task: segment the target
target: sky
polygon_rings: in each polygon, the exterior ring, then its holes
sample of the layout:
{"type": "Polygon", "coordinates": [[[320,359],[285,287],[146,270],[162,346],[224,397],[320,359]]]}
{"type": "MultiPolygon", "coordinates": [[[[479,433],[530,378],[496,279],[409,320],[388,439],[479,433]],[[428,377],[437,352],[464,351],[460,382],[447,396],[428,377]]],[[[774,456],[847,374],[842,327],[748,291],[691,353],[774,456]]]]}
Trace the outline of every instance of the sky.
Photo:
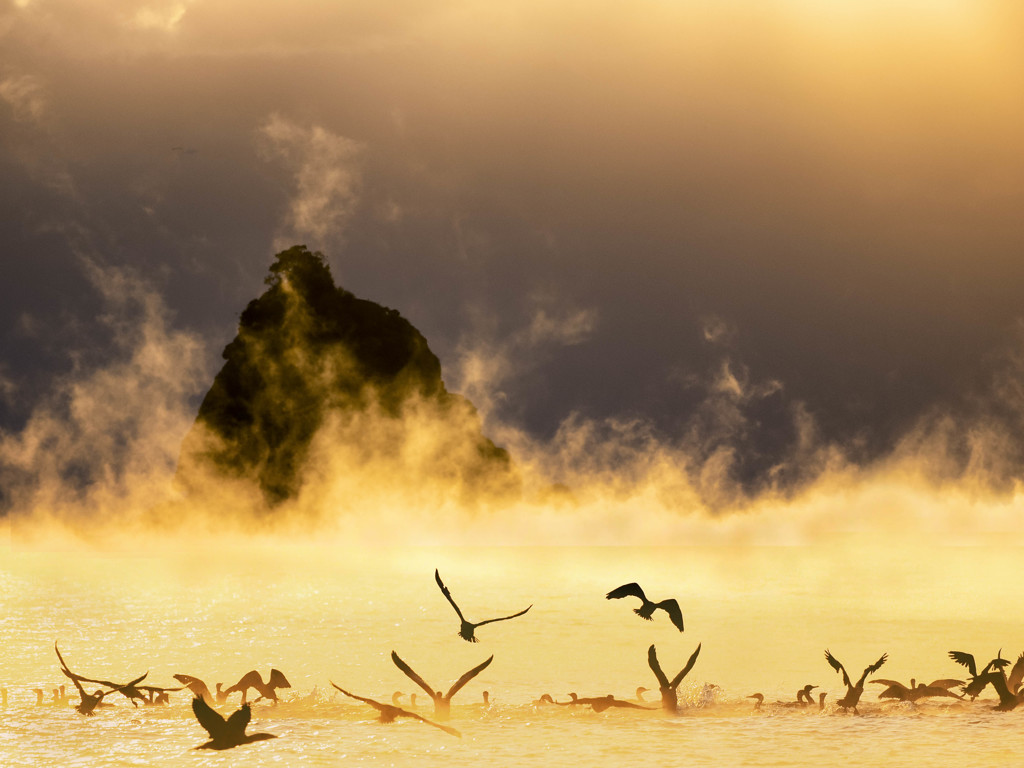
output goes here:
{"type": "Polygon", "coordinates": [[[423,333],[441,360],[447,385],[477,403],[496,442],[555,453],[567,441],[656,445],[686,458],[705,490],[731,484],[722,504],[765,492],[794,493],[832,468],[864,470],[912,457],[929,483],[968,483],[997,495],[1013,494],[1024,463],[1024,84],[1024,14],[1012,0],[668,0],[553,2],[294,0],[253,4],[229,0],[0,0],[0,455],[8,473],[74,475],[76,461],[102,454],[116,473],[171,461],[247,302],[259,294],[274,253],[298,242],[325,253],[337,282],[357,295],[397,309],[423,333]],[[142,453],[129,438],[160,434],[142,453]],[[81,458],[54,465],[53,448],[81,458]]]}

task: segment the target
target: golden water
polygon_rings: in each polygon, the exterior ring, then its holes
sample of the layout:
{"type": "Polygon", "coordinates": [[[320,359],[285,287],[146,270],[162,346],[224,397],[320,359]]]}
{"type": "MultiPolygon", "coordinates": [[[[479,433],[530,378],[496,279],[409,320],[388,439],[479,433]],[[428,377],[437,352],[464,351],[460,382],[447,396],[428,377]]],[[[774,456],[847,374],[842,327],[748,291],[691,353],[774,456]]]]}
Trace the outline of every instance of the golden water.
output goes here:
{"type": "MultiPolygon", "coordinates": [[[[972,704],[940,699],[911,704],[878,702],[879,686],[867,685],[860,717],[824,710],[751,709],[750,693],[787,701],[807,682],[829,692],[827,703],[843,696],[841,681],[822,657],[827,646],[855,675],[886,651],[891,659],[877,675],[904,681],[963,676],[946,654],[951,648],[975,653],[983,663],[1000,649],[1011,659],[1024,649],[1024,625],[1019,608],[1020,549],[1014,547],[912,548],[851,544],[827,546],[646,548],[345,548],[323,543],[279,545],[266,540],[198,545],[151,538],[130,547],[96,552],[74,547],[0,545],[0,684],[8,688],[8,706],[0,711],[0,765],[413,765],[623,765],[627,764],[908,766],[1011,763],[1018,758],[1017,740],[1024,712],[994,713],[992,691],[972,704]],[[277,707],[257,703],[250,728],[280,737],[220,753],[192,750],[207,738],[191,713],[187,692],[172,694],[171,707],[133,707],[124,699],[93,717],[79,716],[72,707],[36,706],[32,688],[51,689],[63,682],[52,646],[56,639],[71,669],[90,676],[124,681],[148,670],[147,683],[170,686],[176,672],[230,685],[250,669],[280,668],[293,684],[277,707]],[[412,720],[381,726],[367,706],[335,694],[329,682],[380,700],[416,690],[388,658],[393,649],[430,683],[442,689],[493,653],[495,661],[455,697],[451,723],[464,734],[460,740],[412,720]],[[652,642],[670,677],[701,642],[703,651],[681,690],[680,715],[613,709],[603,713],[530,704],[543,693],[632,697],[636,686],[657,687],[646,660],[652,642]],[[605,601],[605,591],[636,580],[656,599],[675,595],[683,607],[687,630],[680,635],[659,612],[650,624],[632,614],[636,600],[605,601]],[[432,580],[436,566],[471,621],[533,608],[524,617],[481,627],[476,645],[457,638],[458,620],[432,580]],[[489,690],[493,706],[482,708],[482,691],[489,690]]],[[[419,713],[433,712],[420,691],[419,713]]]]}

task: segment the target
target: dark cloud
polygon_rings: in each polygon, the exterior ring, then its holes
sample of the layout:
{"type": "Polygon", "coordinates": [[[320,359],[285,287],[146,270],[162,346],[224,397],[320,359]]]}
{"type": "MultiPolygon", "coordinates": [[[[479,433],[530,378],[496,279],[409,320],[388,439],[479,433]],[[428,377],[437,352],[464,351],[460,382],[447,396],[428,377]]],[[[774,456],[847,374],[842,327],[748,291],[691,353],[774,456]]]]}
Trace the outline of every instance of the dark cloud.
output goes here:
{"type": "Polygon", "coordinates": [[[553,4],[313,2],[251,5],[202,1],[104,3],[31,0],[0,9],[0,128],[3,360],[0,417],[6,430],[23,427],[51,379],[108,354],[111,330],[96,319],[105,302],[82,272],[82,259],[137,271],[164,298],[175,326],[206,338],[208,360],[232,337],[238,313],[257,293],[273,252],[290,238],[326,252],[340,284],[359,295],[399,309],[427,337],[449,375],[489,400],[489,417],[550,438],[567,416],[644,418],[668,442],[686,445],[704,459],[732,450],[732,471],[754,488],[773,481],[809,438],[864,463],[888,455],[937,414],[1007,422],[996,402],[1007,392],[1007,369],[994,361],[1014,346],[1024,275],[1024,161],[1023,48],[1008,5],[992,2],[908,13],[879,4],[839,5],[829,13],[807,2],[731,4],[728,12],[693,4],[553,4]],[[466,350],[487,348],[510,358],[481,379],[463,371],[466,350]]]}

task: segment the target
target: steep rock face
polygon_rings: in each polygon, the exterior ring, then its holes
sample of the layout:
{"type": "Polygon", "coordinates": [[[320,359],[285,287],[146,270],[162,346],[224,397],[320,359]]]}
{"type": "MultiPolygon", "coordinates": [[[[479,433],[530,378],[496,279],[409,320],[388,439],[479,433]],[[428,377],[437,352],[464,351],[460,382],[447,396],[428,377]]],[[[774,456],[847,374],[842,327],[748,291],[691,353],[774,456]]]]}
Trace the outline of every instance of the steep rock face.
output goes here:
{"type": "MultiPolygon", "coordinates": [[[[421,419],[425,410],[441,431],[454,427],[459,450],[445,450],[445,461],[436,463],[463,491],[506,492],[517,484],[508,454],[481,433],[476,411],[466,399],[448,392],[442,380],[440,363],[423,336],[395,310],[361,299],[335,285],[324,256],[297,245],[278,254],[265,281],[269,288],[242,311],[237,337],[223,350],[225,362],[200,406],[196,421],[183,444],[176,477],[186,489],[201,493],[203,482],[220,478],[254,482],[270,507],[297,496],[307,476],[307,462],[314,438],[322,451],[325,438],[317,433],[328,423],[336,425],[358,415],[374,414],[365,424],[400,422],[411,406],[421,419]]],[[[404,446],[386,444],[406,439],[402,430],[380,429],[385,444],[375,443],[375,453],[401,453],[404,446]]],[[[374,444],[373,434],[360,437],[374,444]]]]}

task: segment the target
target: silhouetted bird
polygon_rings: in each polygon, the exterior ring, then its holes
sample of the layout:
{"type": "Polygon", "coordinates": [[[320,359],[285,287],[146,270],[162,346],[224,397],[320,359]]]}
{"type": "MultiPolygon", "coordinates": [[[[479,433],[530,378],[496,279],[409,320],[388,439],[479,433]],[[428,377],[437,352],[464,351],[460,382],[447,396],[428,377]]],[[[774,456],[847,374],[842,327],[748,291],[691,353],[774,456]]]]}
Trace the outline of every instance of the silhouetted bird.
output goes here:
{"type": "Polygon", "coordinates": [[[814,703],[810,693],[811,690],[819,686],[809,684],[797,691],[797,704],[806,706],[814,703]]]}
{"type": "Polygon", "coordinates": [[[843,699],[838,700],[836,704],[846,710],[852,708],[855,714],[859,714],[857,707],[860,698],[863,693],[864,683],[868,675],[877,671],[887,661],[887,654],[883,654],[878,661],[865,669],[861,677],[855,685],[851,682],[850,678],[842,664],[832,656],[826,648],[825,657],[834,670],[842,673],[844,682],[847,686],[847,692],[843,699]]]}
{"type": "Polygon", "coordinates": [[[753,711],[759,711],[763,704],[764,698],[763,694],[759,693],[755,693],[746,697],[747,698],[751,698],[755,700],[753,707],[753,711]]]}
{"type": "Polygon", "coordinates": [[[875,684],[879,684],[887,686],[883,691],[879,693],[879,698],[889,698],[901,701],[908,701],[913,702],[923,698],[932,697],[948,697],[958,699],[962,697],[950,691],[952,687],[965,685],[963,680],[943,679],[936,680],[927,685],[917,685],[916,679],[911,679],[909,687],[897,681],[886,679],[875,679],[868,682],[875,684]]]}
{"type": "Polygon", "coordinates": [[[459,617],[461,624],[458,635],[469,642],[479,642],[474,634],[476,628],[490,623],[507,620],[513,618],[523,615],[532,608],[532,604],[526,609],[511,615],[487,620],[475,623],[468,622],[464,617],[458,605],[456,604],[449,591],[440,578],[438,570],[435,568],[435,579],[441,591],[450,603],[459,617]]]}
{"type": "Polygon", "coordinates": [[[277,738],[275,734],[263,733],[246,734],[245,731],[251,719],[251,709],[248,703],[244,704],[226,719],[218,713],[201,696],[192,699],[192,708],[196,718],[212,739],[195,749],[207,749],[222,750],[257,741],[277,738]]]}
{"type": "Polygon", "coordinates": [[[974,656],[965,652],[955,651],[947,652],[950,658],[967,669],[971,676],[971,680],[960,690],[973,701],[989,682],[985,676],[990,670],[1001,670],[1010,663],[1007,659],[1001,659],[1001,648],[995,659],[991,660],[981,672],[977,672],[974,656]]]}
{"type": "Polygon", "coordinates": [[[276,669],[272,669],[268,681],[264,682],[258,671],[252,670],[244,675],[237,683],[224,691],[225,696],[241,691],[243,705],[247,700],[248,688],[254,688],[260,695],[255,701],[256,703],[264,698],[271,699],[275,704],[279,701],[275,689],[282,688],[290,688],[291,685],[282,673],[276,669]]]}
{"type": "Polygon", "coordinates": [[[431,697],[435,708],[435,717],[440,720],[447,720],[450,716],[450,703],[453,696],[465,685],[493,661],[493,655],[479,665],[462,675],[450,688],[446,694],[436,691],[430,686],[399,657],[396,652],[392,651],[391,657],[396,666],[431,697]]]}
{"type": "MultiPolygon", "coordinates": [[[[212,706],[215,702],[214,698],[205,682],[199,678],[183,674],[175,674],[171,676],[190,690],[195,697],[202,698],[207,704],[212,706]]],[[[218,694],[220,694],[220,686],[223,684],[218,684],[218,694]]],[[[217,703],[224,703],[218,697],[217,703]]]]}
{"type": "Polygon", "coordinates": [[[674,713],[678,712],[678,701],[677,690],[679,685],[693,667],[701,650],[701,644],[699,644],[682,670],[670,682],[662,670],[657,658],[655,645],[651,644],[648,653],[648,664],[658,680],[662,707],[667,712],[674,713]]]}
{"type": "Polygon", "coordinates": [[[148,672],[136,679],[126,684],[120,685],[90,679],[72,672],[67,666],[59,650],[57,642],[55,642],[54,647],[59,660],[62,673],[71,680],[79,692],[80,701],[75,710],[84,715],[92,715],[97,707],[108,705],[103,702],[104,696],[115,691],[123,692],[126,690],[131,691],[141,699],[142,695],[136,687],[148,674],[148,672]],[[93,694],[88,694],[81,684],[83,682],[94,682],[113,687],[109,692],[98,688],[93,694]]]}
{"type": "Polygon", "coordinates": [[[1000,711],[1009,711],[1024,703],[1024,689],[1021,688],[1024,681],[1024,652],[1018,657],[1008,677],[1002,667],[980,677],[986,684],[991,683],[1000,699],[1000,704],[993,709],[1000,711]]]}
{"type": "Polygon", "coordinates": [[[574,692],[567,694],[571,697],[569,702],[554,702],[563,706],[589,706],[596,712],[600,713],[612,707],[642,709],[652,709],[632,702],[617,699],[611,694],[598,697],[580,697],[574,692]]]}
{"type": "Polygon", "coordinates": [[[615,589],[605,595],[607,599],[617,599],[629,596],[637,597],[643,602],[639,608],[634,609],[634,613],[647,620],[653,620],[652,615],[656,609],[661,608],[668,614],[673,624],[682,632],[684,628],[683,616],[677,601],[671,598],[657,603],[648,600],[640,586],[636,583],[629,583],[615,589]]]}
{"type": "Polygon", "coordinates": [[[556,704],[550,694],[543,694],[540,698],[532,702],[533,706],[540,706],[546,704],[556,704]]]}
{"type": "Polygon", "coordinates": [[[635,697],[637,701],[642,702],[646,701],[643,694],[647,692],[649,689],[642,686],[638,686],[635,691],[635,697]]]}
{"type": "Polygon", "coordinates": [[[438,728],[454,736],[461,738],[461,733],[454,728],[435,722],[397,706],[381,703],[369,698],[358,696],[343,689],[331,682],[332,686],[345,695],[352,698],[363,702],[378,710],[380,714],[378,720],[382,723],[392,723],[399,717],[407,717],[415,719],[438,728]]]}

